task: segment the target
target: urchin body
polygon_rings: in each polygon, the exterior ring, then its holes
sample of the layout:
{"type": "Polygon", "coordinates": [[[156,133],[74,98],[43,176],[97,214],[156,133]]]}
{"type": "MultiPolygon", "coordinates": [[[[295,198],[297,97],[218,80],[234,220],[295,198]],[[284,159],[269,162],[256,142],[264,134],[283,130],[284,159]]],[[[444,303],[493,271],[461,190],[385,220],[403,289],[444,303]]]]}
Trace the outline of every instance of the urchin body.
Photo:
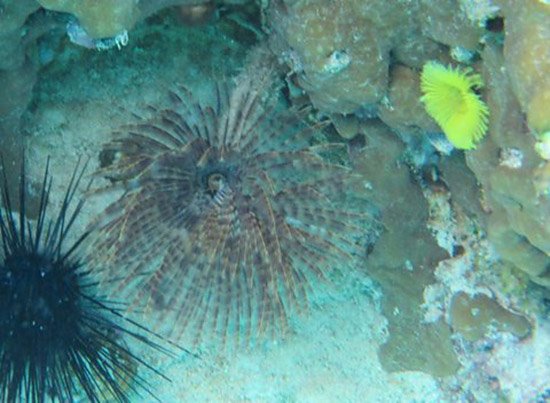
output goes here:
{"type": "Polygon", "coordinates": [[[3,356],[13,370],[13,376],[26,369],[27,364],[36,360],[42,365],[48,366],[55,362],[55,357],[79,336],[79,323],[84,313],[81,299],[79,293],[81,286],[74,267],[63,262],[58,262],[41,252],[24,251],[21,253],[8,256],[0,267],[0,321],[3,356]]]}
{"type": "Polygon", "coordinates": [[[112,399],[122,402],[128,401],[129,392],[137,387],[149,393],[148,383],[136,374],[135,367],[138,362],[152,368],[129,351],[119,337],[125,333],[151,346],[155,344],[123,326],[120,313],[98,294],[90,269],[77,256],[77,250],[89,233],[84,233],[73,243],[67,242],[67,235],[82,206],[82,200],[73,206],[71,202],[83,171],[73,176],[60,210],[53,219],[47,213],[51,180],[46,169],[36,224],[27,220],[25,178],[23,171],[19,201],[20,214],[12,214],[12,201],[7,190],[7,180],[4,181],[3,208],[0,212],[0,225],[3,247],[2,259],[0,259],[0,402],[18,402],[73,401],[78,396],[86,396],[89,401],[96,402],[112,399]]]}
{"type": "Polygon", "coordinates": [[[250,337],[262,332],[284,330],[290,311],[307,305],[309,291],[335,267],[348,268],[363,251],[365,235],[372,220],[363,200],[357,195],[355,206],[345,202],[352,191],[352,176],[348,169],[325,161],[319,154],[332,146],[311,146],[309,142],[313,131],[300,122],[303,114],[282,109],[270,91],[274,91],[270,75],[261,71],[241,76],[232,90],[219,84],[210,105],[203,105],[182,87],[170,92],[171,105],[167,108],[149,107],[150,115],[123,129],[116,140],[105,147],[106,152],[115,156],[113,163],[105,168],[103,174],[124,190],[123,197],[109,206],[101,224],[103,233],[93,248],[95,256],[107,259],[125,279],[114,292],[133,300],[136,306],[149,308],[149,312],[174,338],[188,332],[200,342],[206,335],[250,337]]]}

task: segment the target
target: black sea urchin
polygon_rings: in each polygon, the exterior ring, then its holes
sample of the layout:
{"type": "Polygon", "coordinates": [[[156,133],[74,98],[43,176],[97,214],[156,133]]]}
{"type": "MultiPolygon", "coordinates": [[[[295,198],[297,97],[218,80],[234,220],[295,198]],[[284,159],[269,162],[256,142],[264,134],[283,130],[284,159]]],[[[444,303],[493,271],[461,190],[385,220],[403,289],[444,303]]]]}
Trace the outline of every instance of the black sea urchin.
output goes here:
{"type": "Polygon", "coordinates": [[[102,174],[125,192],[120,199],[109,206],[101,224],[102,230],[93,249],[95,256],[111,259],[109,266],[125,279],[115,293],[129,298],[137,306],[146,306],[162,328],[177,339],[185,332],[201,340],[207,335],[227,336],[230,331],[236,338],[253,336],[266,330],[278,332],[286,327],[289,310],[303,307],[315,280],[324,278],[333,267],[350,268],[352,260],[364,250],[370,219],[363,198],[352,199],[352,174],[343,166],[327,163],[318,153],[330,151],[331,146],[311,146],[309,142],[314,131],[300,123],[302,114],[284,108],[273,86],[273,77],[264,70],[240,77],[231,91],[222,84],[217,86],[211,102],[195,102],[187,89],[179,88],[169,93],[171,103],[168,108],[149,107],[147,118],[137,116],[138,121],[123,128],[116,139],[105,147],[103,156],[112,155],[102,174]]]}
{"type": "Polygon", "coordinates": [[[67,240],[69,232],[82,207],[82,200],[72,203],[84,170],[76,169],[69,184],[59,212],[55,218],[49,218],[47,211],[51,185],[47,166],[40,192],[37,222],[33,226],[27,217],[25,173],[22,171],[18,201],[20,213],[16,216],[12,212],[13,202],[7,189],[7,178],[4,170],[3,208],[0,212],[0,227],[3,247],[0,262],[0,402],[42,402],[49,401],[72,402],[79,396],[85,396],[92,402],[112,400],[127,402],[129,391],[142,389],[152,397],[148,382],[136,373],[136,364],[140,363],[157,374],[161,375],[124,346],[119,336],[126,335],[141,343],[161,350],[165,349],[147,338],[139,325],[124,319],[117,309],[111,307],[109,302],[98,296],[90,268],[77,255],[80,244],[88,237],[88,231],[71,243],[67,240]],[[134,327],[135,331],[119,323],[134,327]]]}

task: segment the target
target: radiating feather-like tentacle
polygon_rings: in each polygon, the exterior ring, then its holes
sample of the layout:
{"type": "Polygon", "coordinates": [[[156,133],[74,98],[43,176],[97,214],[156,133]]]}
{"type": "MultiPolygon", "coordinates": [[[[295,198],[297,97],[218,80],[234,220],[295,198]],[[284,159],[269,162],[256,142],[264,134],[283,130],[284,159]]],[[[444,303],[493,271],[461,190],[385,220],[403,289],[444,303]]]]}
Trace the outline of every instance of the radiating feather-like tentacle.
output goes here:
{"type": "Polygon", "coordinates": [[[149,107],[150,117],[141,117],[121,135],[106,146],[105,151],[116,155],[112,164],[100,172],[126,191],[118,200],[109,207],[100,222],[102,234],[94,249],[109,260],[112,273],[125,278],[116,292],[129,297],[136,308],[145,304],[162,329],[176,339],[190,337],[198,342],[211,337],[226,342],[249,343],[258,335],[283,333],[287,328],[290,314],[308,307],[308,298],[321,282],[326,283],[335,268],[351,269],[364,248],[365,236],[373,220],[372,210],[350,170],[329,161],[324,157],[341,153],[342,145],[309,145],[311,137],[323,124],[311,127],[300,121],[309,111],[283,110],[283,104],[268,93],[274,88],[272,76],[249,75],[240,78],[232,89],[224,82],[215,87],[211,103],[196,102],[188,90],[179,86],[169,93],[169,107],[149,107]]]}

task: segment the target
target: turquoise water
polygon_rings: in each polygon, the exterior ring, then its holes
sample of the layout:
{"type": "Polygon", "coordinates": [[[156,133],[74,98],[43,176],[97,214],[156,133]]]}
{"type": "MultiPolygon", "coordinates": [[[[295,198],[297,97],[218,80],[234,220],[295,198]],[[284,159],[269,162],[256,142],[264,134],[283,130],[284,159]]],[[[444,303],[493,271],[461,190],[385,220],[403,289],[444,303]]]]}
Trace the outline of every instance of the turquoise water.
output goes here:
{"type": "MultiPolygon", "coordinates": [[[[128,277],[124,260],[150,260],[140,274],[154,270],[167,251],[185,263],[204,239],[170,227],[160,236],[147,225],[164,224],[158,219],[131,228],[144,231],[139,242],[130,242],[116,266],[96,275],[113,299],[136,305],[124,313],[189,351],[185,352],[166,343],[176,356],[170,358],[125,339],[129,348],[172,380],[151,377],[153,393],[163,402],[342,402],[544,401],[550,389],[548,327],[543,306],[545,290],[528,282],[525,275],[505,265],[486,236],[485,206],[475,176],[468,168],[461,150],[446,156],[431,138],[443,138],[438,129],[425,129],[423,119],[391,115],[387,102],[407,104],[412,97],[404,90],[389,92],[388,82],[396,79],[396,65],[417,73],[423,62],[409,55],[389,53],[385,84],[378,83],[384,94],[380,103],[368,102],[338,88],[340,72],[355,68],[358,50],[342,49],[326,55],[331,67],[307,76],[309,66],[299,59],[300,38],[292,37],[287,41],[295,45],[283,49],[276,35],[300,32],[257,6],[224,5],[201,24],[193,25],[169,8],[139,23],[128,32],[128,43],[100,51],[75,44],[65,34],[65,19],[35,13],[25,27],[41,27],[39,39],[29,38],[28,63],[0,68],[0,82],[15,87],[2,98],[19,98],[17,108],[0,101],[0,126],[9,179],[15,183],[23,146],[31,191],[37,188],[49,155],[53,181],[51,196],[53,206],[60,207],[73,167],[82,159],[89,161],[85,179],[95,177],[91,191],[81,187],[78,194],[86,198],[86,206],[75,222],[76,235],[103,218],[109,205],[142,184],[132,180],[113,190],[111,176],[102,171],[121,156],[105,145],[134,129],[123,127],[141,117],[159,116],[149,105],[159,108],[169,105],[166,94],[178,84],[190,89],[193,98],[213,105],[215,83],[232,83],[248,71],[254,50],[268,43],[277,60],[276,86],[260,89],[281,92],[273,114],[295,107],[314,107],[301,115],[306,125],[318,125],[303,145],[316,147],[325,162],[344,164],[354,179],[342,194],[328,194],[334,210],[331,216],[324,198],[309,204],[317,226],[307,229],[339,244],[350,256],[331,256],[326,243],[315,246],[312,261],[304,258],[309,250],[297,249],[292,268],[331,266],[325,282],[314,276],[304,309],[288,309],[286,330],[252,337],[251,342],[241,340],[249,325],[232,316],[226,331],[222,322],[212,325],[207,334],[177,332],[184,319],[171,309],[167,293],[191,287],[175,270],[155,294],[154,283],[146,283],[144,295],[134,290],[144,286],[138,275],[122,293],[111,282],[128,277]],[[460,292],[489,295],[493,303],[468,306],[463,315],[453,298],[460,292]],[[344,218],[349,227],[329,222],[343,209],[368,215],[364,221],[344,218]],[[25,86],[8,77],[8,73],[21,77],[28,71],[25,86]],[[480,329],[480,337],[464,338],[471,328],[480,329]],[[476,319],[480,310],[487,313],[489,324],[476,319]],[[363,102],[352,113],[336,108],[352,108],[355,102],[363,102]],[[351,224],[359,224],[361,236],[355,234],[351,224]]],[[[300,160],[279,176],[261,183],[264,191],[276,193],[295,181],[308,181],[323,171],[300,160]]],[[[216,166],[205,174],[204,185],[213,199],[222,204],[233,171],[216,166]],[[219,172],[223,173],[221,185],[213,182],[219,172]]],[[[94,247],[106,233],[99,231],[92,235],[81,252],[86,261],[105,263],[106,246],[94,247]]],[[[282,280],[263,296],[282,299],[284,310],[293,305],[282,280]]],[[[308,219],[286,212],[280,225],[298,228],[308,219]]],[[[276,140],[266,146],[295,151],[300,147],[276,140]]],[[[252,284],[241,281],[243,288],[262,289],[263,277],[257,277],[252,284]]],[[[251,249],[260,248],[258,233],[245,238],[251,249]]],[[[218,302],[222,309],[238,313],[231,299],[218,302]]],[[[147,211],[148,199],[141,194],[134,207],[147,211]]],[[[262,304],[262,297],[251,293],[251,311],[262,304]]],[[[151,396],[130,394],[130,401],[151,401],[151,396]]],[[[261,315],[255,311],[248,320],[260,328],[261,315]]],[[[271,224],[267,207],[257,218],[271,224]]],[[[151,169],[153,179],[165,167],[159,163],[151,169]]],[[[195,124],[193,111],[184,110],[182,116],[195,124]]],[[[244,193],[258,200],[263,193],[248,189],[244,193]]],[[[365,44],[366,57],[376,58],[376,52],[365,44]]],[[[221,225],[211,237],[218,241],[225,227],[221,225]]],[[[153,208],[166,209],[171,200],[164,200],[153,208]]],[[[137,373],[150,378],[143,365],[138,365],[137,373]]],[[[353,25],[344,25],[341,32],[353,32],[353,25]]],[[[436,48],[425,52],[444,58],[436,48]]],[[[374,83],[376,72],[365,65],[374,83]]],[[[207,261],[206,269],[223,263],[207,261]]],[[[203,313],[217,318],[214,308],[203,313]]],[[[106,243],[119,246],[115,236],[106,243]]],[[[244,256],[246,248],[232,246],[244,256]]]]}

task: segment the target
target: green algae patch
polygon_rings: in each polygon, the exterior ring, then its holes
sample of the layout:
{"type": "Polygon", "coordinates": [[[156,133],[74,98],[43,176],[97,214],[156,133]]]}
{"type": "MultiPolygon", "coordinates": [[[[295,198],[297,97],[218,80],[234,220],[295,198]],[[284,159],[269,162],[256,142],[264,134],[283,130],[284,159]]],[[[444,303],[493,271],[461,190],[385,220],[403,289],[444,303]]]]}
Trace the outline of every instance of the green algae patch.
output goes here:
{"type": "Polygon", "coordinates": [[[451,323],[453,330],[459,333],[466,339],[473,342],[481,339],[493,328],[498,331],[511,333],[519,338],[527,337],[531,332],[531,326],[528,320],[523,316],[514,313],[506,309],[493,299],[483,294],[479,294],[472,297],[463,292],[459,292],[453,296],[450,309],[451,323]]]}

